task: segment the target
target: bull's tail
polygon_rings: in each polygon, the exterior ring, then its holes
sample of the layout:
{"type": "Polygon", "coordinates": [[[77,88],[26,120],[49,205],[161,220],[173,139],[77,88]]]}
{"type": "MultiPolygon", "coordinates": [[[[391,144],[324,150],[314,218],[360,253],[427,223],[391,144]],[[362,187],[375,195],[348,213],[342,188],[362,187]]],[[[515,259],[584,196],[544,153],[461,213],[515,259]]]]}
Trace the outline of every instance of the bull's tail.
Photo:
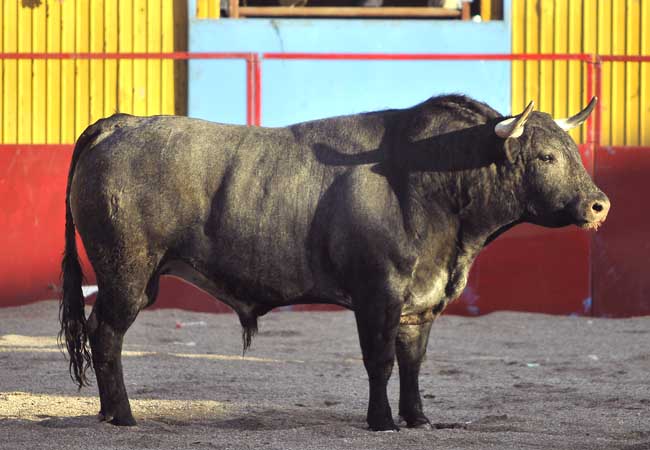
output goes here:
{"type": "Polygon", "coordinates": [[[87,345],[88,339],[86,319],[84,309],[85,304],[81,286],[84,278],[83,272],[79,261],[75,237],[75,226],[70,205],[70,190],[77,162],[82,151],[98,133],[100,127],[96,124],[88,128],[80,137],[75,146],[68,176],[65,202],[66,206],[65,227],[65,247],[62,260],[62,294],[59,311],[59,318],[61,326],[59,334],[59,342],[66,347],[69,357],[69,368],[71,378],[81,387],[89,384],[85,372],[91,365],[91,355],[87,345]]]}

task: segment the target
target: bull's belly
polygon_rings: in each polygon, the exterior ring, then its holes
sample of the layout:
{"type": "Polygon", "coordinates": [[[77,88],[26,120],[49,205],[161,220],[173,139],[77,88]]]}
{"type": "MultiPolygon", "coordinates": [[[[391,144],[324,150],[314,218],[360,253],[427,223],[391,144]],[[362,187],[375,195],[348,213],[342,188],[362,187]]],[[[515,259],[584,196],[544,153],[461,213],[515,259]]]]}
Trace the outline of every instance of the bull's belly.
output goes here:
{"type": "MultiPolygon", "coordinates": [[[[221,276],[211,276],[180,260],[169,260],[161,270],[161,274],[176,276],[198,287],[218,300],[222,301],[239,313],[249,314],[260,309],[267,310],[277,307],[299,304],[332,304],[354,309],[352,298],[337,285],[336,281],[324,275],[315,274],[307,283],[299,283],[295,280],[288,280],[284,283],[278,283],[277,279],[270,283],[245,281],[236,273],[225,274],[221,276]],[[285,283],[289,288],[282,288],[285,283]]],[[[452,280],[450,287],[450,275],[445,269],[432,274],[429,282],[422,286],[411,285],[405,293],[401,316],[419,315],[429,311],[441,312],[449,302],[455,299],[448,296],[448,292],[461,292],[466,282],[466,277],[452,280]]]]}
{"type": "Polygon", "coordinates": [[[161,274],[174,276],[182,279],[192,284],[218,300],[222,301],[241,314],[250,314],[260,309],[267,310],[277,307],[299,304],[309,304],[314,303],[333,304],[351,308],[352,304],[350,297],[346,295],[332,283],[325,279],[297,290],[295,285],[292,290],[282,291],[276,286],[266,285],[262,283],[253,283],[238,279],[236,273],[222,276],[209,276],[181,260],[169,260],[161,269],[161,274]]]}

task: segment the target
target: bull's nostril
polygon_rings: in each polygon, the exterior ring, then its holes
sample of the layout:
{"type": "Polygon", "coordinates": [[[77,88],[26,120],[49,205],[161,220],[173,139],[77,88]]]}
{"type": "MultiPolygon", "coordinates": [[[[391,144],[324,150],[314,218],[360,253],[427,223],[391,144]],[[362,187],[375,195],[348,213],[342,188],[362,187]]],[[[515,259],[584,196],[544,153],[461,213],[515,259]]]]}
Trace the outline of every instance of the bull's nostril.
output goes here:
{"type": "Polygon", "coordinates": [[[603,211],[604,208],[602,204],[598,203],[595,203],[592,205],[592,209],[595,211],[599,213],[599,212],[603,211]]]}

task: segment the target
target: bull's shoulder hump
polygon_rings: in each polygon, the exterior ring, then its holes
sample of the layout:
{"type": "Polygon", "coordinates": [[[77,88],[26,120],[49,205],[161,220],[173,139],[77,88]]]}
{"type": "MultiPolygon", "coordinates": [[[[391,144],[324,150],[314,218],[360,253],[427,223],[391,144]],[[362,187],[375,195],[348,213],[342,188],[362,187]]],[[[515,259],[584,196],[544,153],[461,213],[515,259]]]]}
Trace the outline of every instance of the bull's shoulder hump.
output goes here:
{"type": "Polygon", "coordinates": [[[414,108],[426,109],[436,111],[438,114],[443,113],[465,116],[473,116],[478,120],[485,121],[491,119],[502,117],[500,113],[487,104],[467,96],[458,94],[449,94],[440,96],[432,97],[414,108]]]}

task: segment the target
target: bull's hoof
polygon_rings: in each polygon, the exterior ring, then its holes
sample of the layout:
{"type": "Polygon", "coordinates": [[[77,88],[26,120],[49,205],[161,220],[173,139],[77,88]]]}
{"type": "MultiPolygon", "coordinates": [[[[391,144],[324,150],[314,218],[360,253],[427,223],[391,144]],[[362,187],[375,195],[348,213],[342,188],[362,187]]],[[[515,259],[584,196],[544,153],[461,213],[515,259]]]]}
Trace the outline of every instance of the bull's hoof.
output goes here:
{"type": "Polygon", "coordinates": [[[97,416],[97,419],[101,422],[107,422],[113,425],[120,426],[136,426],[137,423],[131,413],[121,416],[116,416],[100,411],[97,416]]]}
{"type": "Polygon", "coordinates": [[[427,417],[423,415],[420,415],[412,417],[406,417],[400,416],[400,425],[404,425],[409,428],[422,429],[430,430],[434,429],[434,428],[427,417]]]}
{"type": "Polygon", "coordinates": [[[390,418],[374,419],[368,418],[369,430],[373,431],[386,432],[392,432],[399,431],[399,427],[394,423],[393,419],[389,417],[390,418]]]}
{"type": "Polygon", "coordinates": [[[375,432],[398,432],[400,431],[399,427],[394,424],[392,425],[371,426],[369,426],[368,430],[375,432]]]}
{"type": "Polygon", "coordinates": [[[135,426],[138,424],[135,420],[132,415],[131,416],[119,417],[115,417],[109,422],[113,425],[120,426],[135,426]]]}

